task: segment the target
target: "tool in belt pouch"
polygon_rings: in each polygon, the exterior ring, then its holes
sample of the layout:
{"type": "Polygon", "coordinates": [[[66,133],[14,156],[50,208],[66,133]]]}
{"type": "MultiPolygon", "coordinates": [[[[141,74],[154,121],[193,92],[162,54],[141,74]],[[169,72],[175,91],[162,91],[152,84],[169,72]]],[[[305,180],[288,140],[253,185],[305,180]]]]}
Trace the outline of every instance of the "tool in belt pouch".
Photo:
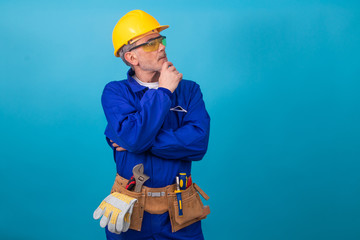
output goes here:
{"type": "Polygon", "coordinates": [[[177,184],[169,185],[163,188],[151,188],[144,186],[143,187],[140,192],[129,191],[125,188],[128,180],[117,174],[111,192],[119,192],[139,200],[135,203],[131,219],[130,229],[141,231],[144,210],[152,214],[162,214],[168,211],[172,227],[172,232],[175,232],[196,222],[205,218],[210,212],[209,206],[204,206],[200,198],[199,192],[206,201],[209,197],[199,186],[194,183],[185,190],[181,191],[183,215],[179,217],[177,198],[174,192],[177,184]]]}

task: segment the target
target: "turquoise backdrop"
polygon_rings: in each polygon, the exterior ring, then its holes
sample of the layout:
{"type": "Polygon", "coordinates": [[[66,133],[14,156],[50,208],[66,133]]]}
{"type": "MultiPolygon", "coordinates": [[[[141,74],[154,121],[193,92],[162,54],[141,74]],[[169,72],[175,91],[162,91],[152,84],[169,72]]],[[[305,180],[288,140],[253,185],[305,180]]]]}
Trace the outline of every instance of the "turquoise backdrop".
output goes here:
{"type": "Polygon", "coordinates": [[[358,1],[323,0],[308,1],[279,0],[165,1],[98,1],[90,0],[68,1],[8,1],[0,0],[0,130],[1,192],[0,239],[15,240],[105,239],[104,232],[92,217],[93,211],[109,192],[115,175],[115,167],[110,149],[106,144],[103,133],[106,123],[100,101],[102,90],[108,81],[124,79],[127,68],[113,53],[111,38],[112,29],[120,17],[130,10],[141,9],[155,16],[161,24],[169,24],[170,28],[163,32],[167,37],[168,57],[185,77],[200,84],[211,120],[211,133],[208,153],[202,161],[193,163],[193,179],[210,195],[211,215],[202,223],[206,240],[230,239],[249,240],[327,240],[360,239],[360,50],[360,5],[358,1]]]}

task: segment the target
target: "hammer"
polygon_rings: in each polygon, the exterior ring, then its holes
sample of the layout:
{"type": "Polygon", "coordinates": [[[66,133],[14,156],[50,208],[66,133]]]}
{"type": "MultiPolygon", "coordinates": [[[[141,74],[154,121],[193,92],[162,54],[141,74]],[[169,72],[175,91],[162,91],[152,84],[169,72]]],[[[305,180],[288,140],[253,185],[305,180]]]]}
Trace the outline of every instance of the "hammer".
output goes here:
{"type": "Polygon", "coordinates": [[[147,181],[150,177],[143,173],[144,172],[144,168],[143,164],[137,164],[133,169],[133,173],[136,183],[134,192],[140,192],[143,185],[145,181],[147,181]]]}

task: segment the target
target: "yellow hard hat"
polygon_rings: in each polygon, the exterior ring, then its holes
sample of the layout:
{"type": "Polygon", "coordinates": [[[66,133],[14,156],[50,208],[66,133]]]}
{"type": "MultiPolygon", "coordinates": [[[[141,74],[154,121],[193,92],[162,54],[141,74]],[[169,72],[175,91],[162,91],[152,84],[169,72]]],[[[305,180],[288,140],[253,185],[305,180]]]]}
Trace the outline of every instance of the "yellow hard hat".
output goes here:
{"type": "Polygon", "coordinates": [[[129,41],[134,39],[149,32],[154,30],[159,32],[169,27],[168,25],[160,25],[158,21],[153,17],[147,13],[141,10],[134,10],[129,12],[120,19],[115,26],[112,34],[112,38],[114,49],[114,56],[119,57],[118,50],[123,46],[129,43],[129,41]]]}

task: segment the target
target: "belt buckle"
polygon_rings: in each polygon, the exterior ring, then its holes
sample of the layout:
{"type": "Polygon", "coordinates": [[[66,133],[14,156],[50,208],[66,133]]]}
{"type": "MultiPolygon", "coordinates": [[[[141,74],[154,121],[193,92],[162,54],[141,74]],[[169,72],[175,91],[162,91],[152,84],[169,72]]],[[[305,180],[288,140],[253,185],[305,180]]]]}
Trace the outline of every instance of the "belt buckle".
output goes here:
{"type": "Polygon", "coordinates": [[[147,195],[149,197],[161,197],[165,196],[165,192],[148,192],[147,195]]]}

